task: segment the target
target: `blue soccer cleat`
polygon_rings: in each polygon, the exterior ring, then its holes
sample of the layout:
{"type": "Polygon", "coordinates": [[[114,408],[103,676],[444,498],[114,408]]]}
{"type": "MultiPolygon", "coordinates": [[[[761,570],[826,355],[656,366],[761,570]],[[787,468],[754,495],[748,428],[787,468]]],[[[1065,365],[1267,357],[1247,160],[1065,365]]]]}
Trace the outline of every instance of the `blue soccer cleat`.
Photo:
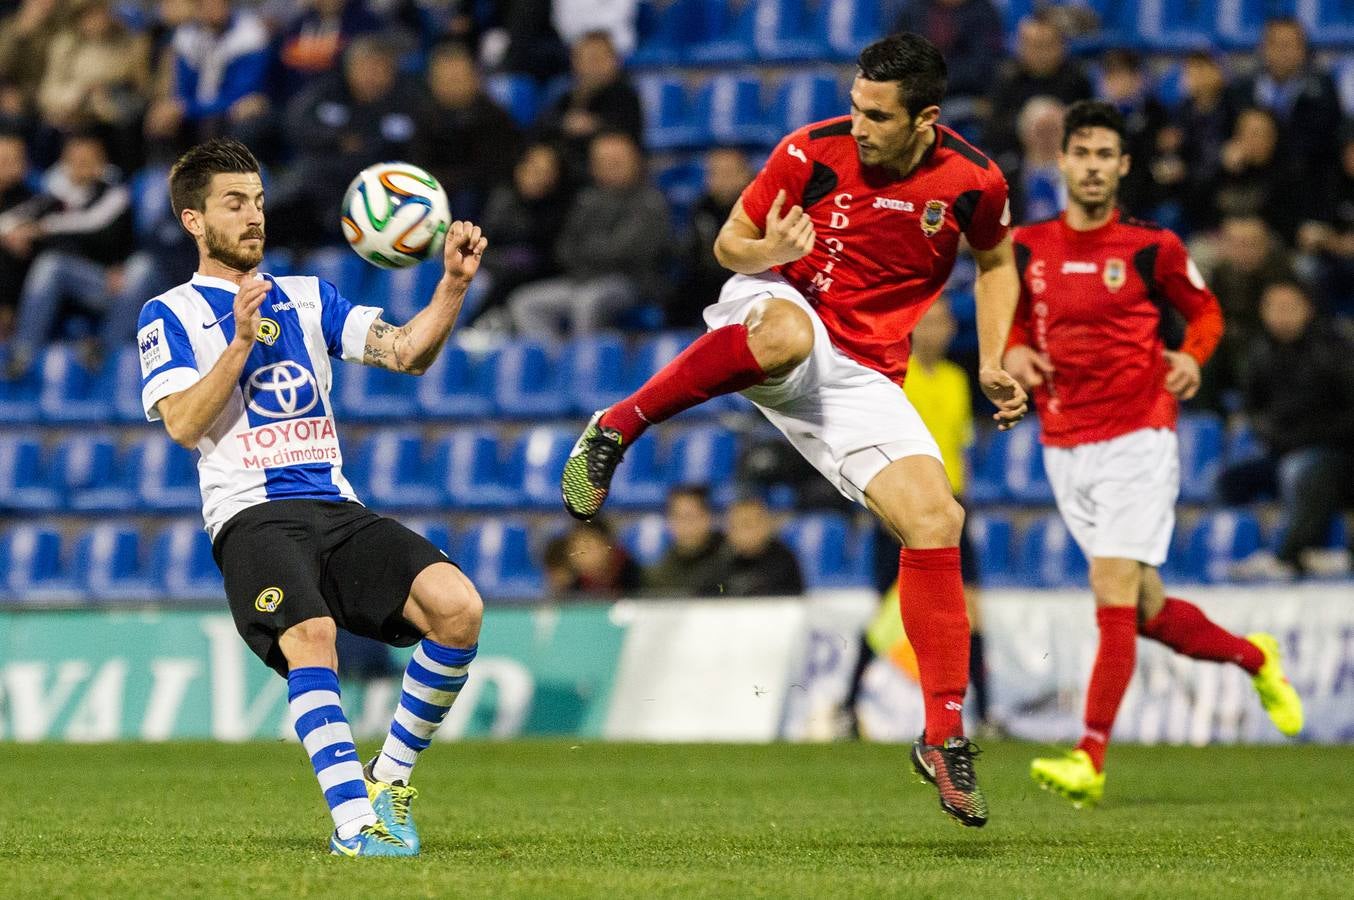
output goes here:
{"type": "Polygon", "coordinates": [[[417,849],[412,848],[391,833],[383,821],[379,821],[373,824],[365,826],[355,835],[346,839],[340,839],[335,831],[330,837],[330,854],[353,858],[362,857],[409,857],[417,855],[417,849]]]}
{"type": "Polygon", "coordinates": [[[368,794],[374,810],[389,832],[409,847],[416,855],[420,849],[420,839],[411,812],[411,802],[418,797],[418,790],[401,782],[381,782],[373,774],[374,759],[362,768],[368,794]]]}

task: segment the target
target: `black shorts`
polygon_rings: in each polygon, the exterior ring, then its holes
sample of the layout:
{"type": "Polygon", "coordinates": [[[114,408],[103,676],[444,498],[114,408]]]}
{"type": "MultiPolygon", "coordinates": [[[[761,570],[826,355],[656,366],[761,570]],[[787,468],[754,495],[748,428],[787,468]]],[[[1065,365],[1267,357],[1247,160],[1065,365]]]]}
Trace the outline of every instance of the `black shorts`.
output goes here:
{"type": "Polygon", "coordinates": [[[449,560],[434,544],[392,519],[377,515],[356,502],[301,500],[267,501],[244,510],[229,519],[215,539],[212,553],[224,577],[227,598],[239,633],[254,652],[270,667],[285,676],[289,668],[278,646],[278,636],[293,625],[311,618],[330,617],[344,630],[400,647],[414,645],[422,636],[402,615],[414,578],[428,566],[449,560]]]}

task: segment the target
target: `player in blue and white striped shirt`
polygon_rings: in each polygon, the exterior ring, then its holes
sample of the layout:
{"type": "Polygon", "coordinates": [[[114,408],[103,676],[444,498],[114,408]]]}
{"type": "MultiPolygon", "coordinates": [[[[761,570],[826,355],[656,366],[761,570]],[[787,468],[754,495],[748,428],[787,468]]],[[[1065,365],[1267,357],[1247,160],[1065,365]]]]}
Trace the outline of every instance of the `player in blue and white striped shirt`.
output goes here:
{"type": "Polygon", "coordinates": [[[483,602],[469,579],[425,538],[362,507],[344,476],[330,399],[331,358],[421,375],[436,358],[452,329],[487,242],[471,222],[453,222],[446,239],[443,275],[427,307],[400,328],[381,321],[379,308],[352,305],[332,285],[313,277],[275,277],[257,272],[264,250],[264,191],[257,161],[242,143],[218,140],[196,146],[177,161],[169,177],[174,212],[199,246],[199,267],[192,280],[146,303],[137,324],[143,405],[149,421],[161,420],[174,441],[198,452],[204,515],[237,628],[257,655],[288,680],[290,709],[335,824],[330,851],[347,856],[412,856],[420,849],[409,806],[416,793],[408,783],[414,764],[453,704],[476,652],[483,602]],[[340,703],[335,644],[337,627],[399,646],[417,645],[384,749],[364,768],[340,703]]]}

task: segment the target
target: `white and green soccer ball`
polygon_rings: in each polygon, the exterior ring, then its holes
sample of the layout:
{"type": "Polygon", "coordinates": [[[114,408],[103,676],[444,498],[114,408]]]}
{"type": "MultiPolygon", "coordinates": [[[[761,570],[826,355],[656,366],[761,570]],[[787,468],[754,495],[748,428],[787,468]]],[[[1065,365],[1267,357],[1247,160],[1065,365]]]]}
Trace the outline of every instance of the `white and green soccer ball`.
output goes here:
{"type": "Polygon", "coordinates": [[[384,162],[367,167],[354,178],[344,197],[341,222],[346,239],[358,255],[372,264],[389,269],[405,268],[441,255],[451,218],[446,193],[436,179],[422,168],[404,162],[384,162]]]}

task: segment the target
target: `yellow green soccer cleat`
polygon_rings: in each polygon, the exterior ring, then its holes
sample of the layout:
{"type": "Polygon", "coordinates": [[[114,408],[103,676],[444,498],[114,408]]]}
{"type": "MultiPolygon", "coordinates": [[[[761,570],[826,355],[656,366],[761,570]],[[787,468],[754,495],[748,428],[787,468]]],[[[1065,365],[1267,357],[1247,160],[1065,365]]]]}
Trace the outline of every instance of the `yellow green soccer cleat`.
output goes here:
{"type": "Polygon", "coordinates": [[[336,832],[331,835],[330,844],[330,854],[353,858],[364,857],[409,857],[417,855],[417,851],[393,835],[383,822],[379,821],[374,824],[365,826],[355,835],[346,839],[340,839],[336,832]]]}
{"type": "Polygon", "coordinates": [[[420,839],[411,812],[411,802],[419,796],[417,789],[399,782],[383,782],[376,779],[372,773],[373,761],[364,766],[363,772],[369,798],[376,813],[389,832],[409,847],[416,855],[420,850],[420,839]]]}
{"type": "Polygon", "coordinates": [[[1046,790],[1051,790],[1071,801],[1076,808],[1099,803],[1103,797],[1105,781],[1105,773],[1096,771],[1090,756],[1084,750],[1074,749],[1062,757],[1033,759],[1029,772],[1033,780],[1046,790]]]}
{"type": "Polygon", "coordinates": [[[581,520],[589,520],[598,513],[608,494],[613,475],[623,456],[622,437],[615,429],[603,427],[598,423],[606,410],[600,410],[594,414],[567,459],[561,477],[561,492],[565,507],[572,516],[581,520]]]}
{"type": "Polygon", "coordinates": [[[1278,643],[1274,636],[1266,633],[1255,633],[1246,636],[1247,640],[1260,649],[1264,657],[1264,664],[1252,678],[1252,683],[1264,708],[1279,731],[1286,736],[1296,736],[1302,730],[1304,717],[1301,698],[1285,676],[1282,668],[1278,643]]]}

